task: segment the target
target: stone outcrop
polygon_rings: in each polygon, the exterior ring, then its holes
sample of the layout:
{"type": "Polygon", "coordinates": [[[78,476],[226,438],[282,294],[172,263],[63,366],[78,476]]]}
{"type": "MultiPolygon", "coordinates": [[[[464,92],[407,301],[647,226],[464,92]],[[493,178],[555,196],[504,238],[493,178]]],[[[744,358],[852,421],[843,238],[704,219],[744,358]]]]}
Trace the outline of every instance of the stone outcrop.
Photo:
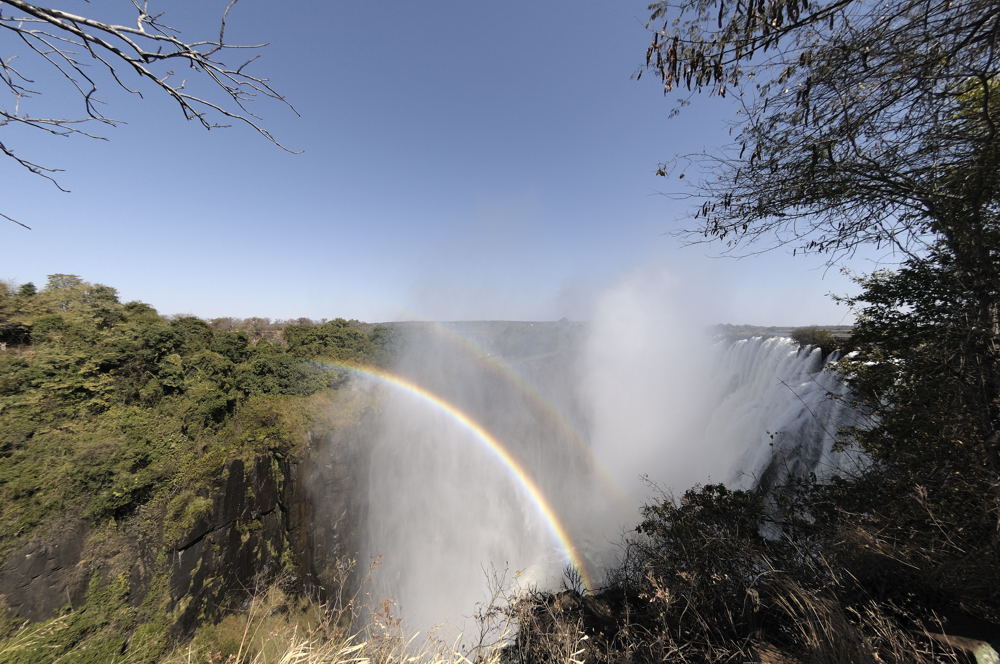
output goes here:
{"type": "Polygon", "coordinates": [[[356,551],[356,525],[362,493],[357,479],[366,475],[357,467],[361,438],[357,431],[313,440],[303,458],[291,459],[269,453],[247,460],[231,459],[213,480],[194,494],[207,503],[193,522],[171,536],[150,532],[150,523],[162,522],[164,508],[142,523],[122,524],[111,537],[81,517],[46,529],[12,550],[0,564],[0,604],[18,618],[35,621],[53,617],[66,607],[82,604],[92,578],[107,578],[125,572],[130,580],[129,601],[137,605],[145,600],[155,578],[165,578],[175,634],[190,633],[198,623],[239,607],[258,581],[268,581],[280,575],[298,587],[322,594],[331,584],[344,582],[337,561],[356,551]]]}
{"type": "Polygon", "coordinates": [[[87,533],[86,523],[80,520],[73,520],[52,526],[42,537],[26,542],[7,555],[0,566],[0,593],[6,601],[6,608],[15,615],[27,620],[36,621],[50,617],[64,606],[78,604],[83,600],[88,582],[87,572],[80,564],[87,533]]]}
{"type": "Polygon", "coordinates": [[[288,522],[287,510],[283,506],[281,494],[291,490],[276,458],[262,456],[247,464],[240,460],[232,460],[207,496],[213,504],[170,548],[169,581],[171,600],[180,610],[176,625],[178,631],[187,632],[203,619],[212,617],[229,608],[232,601],[253,587],[255,579],[275,576],[285,560],[293,560],[293,553],[286,557],[288,522]]]}
{"type": "Polygon", "coordinates": [[[930,637],[954,650],[959,656],[960,661],[967,661],[971,664],[1000,664],[1000,656],[990,643],[982,640],[944,634],[931,633],[930,637]]]}

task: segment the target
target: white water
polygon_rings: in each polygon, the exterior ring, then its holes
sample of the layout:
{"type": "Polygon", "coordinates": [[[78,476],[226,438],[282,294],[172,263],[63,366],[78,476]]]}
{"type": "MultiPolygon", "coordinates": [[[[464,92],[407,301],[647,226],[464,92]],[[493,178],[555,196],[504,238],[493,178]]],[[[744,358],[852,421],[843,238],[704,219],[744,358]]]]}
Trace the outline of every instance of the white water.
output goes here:
{"type": "MultiPolygon", "coordinates": [[[[677,494],[698,483],[723,482],[736,487],[779,481],[789,473],[826,475],[847,462],[831,448],[837,430],[849,415],[834,397],[844,390],[833,374],[822,370],[819,350],[801,351],[791,340],[779,338],[718,342],[701,333],[681,332],[685,326],[627,290],[608,293],[587,329],[575,324],[454,324],[443,333],[433,326],[410,326],[395,371],[450,403],[498,438],[539,485],[599,582],[601,568],[613,564],[622,532],[634,527],[641,502],[655,499],[654,488],[677,494]]],[[[501,465],[487,447],[449,416],[406,393],[383,386],[377,426],[371,436],[366,557],[379,556],[373,599],[393,598],[392,612],[410,630],[426,630],[438,624],[469,633],[476,605],[489,597],[491,577],[500,576],[505,587],[531,585],[556,589],[562,582],[567,557],[516,476],[501,465]]]]}
{"type": "Polygon", "coordinates": [[[768,485],[778,484],[788,475],[805,476],[812,472],[821,479],[838,472],[849,473],[858,469],[856,455],[833,449],[840,428],[855,424],[854,413],[845,405],[846,387],[833,370],[824,369],[822,354],[818,348],[802,350],[790,339],[778,337],[765,339],[757,337],[720,344],[713,374],[717,380],[712,394],[713,416],[708,420],[703,434],[706,439],[720,441],[732,460],[728,474],[722,478],[731,487],[750,488],[762,482],[768,485]]]}
{"type": "MultiPolygon", "coordinates": [[[[549,587],[560,582],[565,562],[548,526],[516,476],[503,466],[489,448],[456,421],[409,394],[388,386],[383,388],[380,415],[372,439],[369,486],[367,558],[380,557],[374,588],[380,598],[392,598],[410,630],[426,630],[445,622],[444,632],[471,632],[475,626],[465,620],[489,594],[493,577],[502,577],[504,589],[516,584],[549,587]]],[[[444,331],[430,325],[405,330],[403,351],[392,371],[434,393],[479,424],[504,444],[531,475],[572,532],[580,532],[587,515],[578,508],[586,504],[593,489],[587,461],[566,431],[548,415],[555,410],[573,419],[572,404],[562,400],[573,393],[565,371],[571,364],[573,341],[550,328],[540,334],[525,324],[496,335],[484,326],[468,325],[444,331]],[[511,374],[498,370],[494,354],[506,353],[507,365],[525,376],[527,391],[510,382],[511,374]],[[534,389],[549,396],[550,412],[533,398],[534,389]],[[473,341],[474,346],[456,342],[455,333],[473,341]]]]}

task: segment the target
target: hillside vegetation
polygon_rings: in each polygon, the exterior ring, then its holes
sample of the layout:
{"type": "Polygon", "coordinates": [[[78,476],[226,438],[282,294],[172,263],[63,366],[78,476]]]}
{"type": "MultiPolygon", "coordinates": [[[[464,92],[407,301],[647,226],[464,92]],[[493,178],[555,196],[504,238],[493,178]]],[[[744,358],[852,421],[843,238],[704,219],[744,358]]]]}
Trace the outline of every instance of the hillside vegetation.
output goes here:
{"type": "Polygon", "coordinates": [[[352,420],[358,413],[333,411],[331,393],[346,380],[344,373],[324,366],[318,359],[378,362],[387,338],[384,329],[341,320],[261,325],[261,320],[208,322],[189,316],[164,317],[142,302],[120,303],[114,288],[86,282],[73,275],[56,274],[41,288],[0,284],[0,556],[0,592],[19,604],[17,613],[37,621],[26,635],[18,622],[0,606],[0,660],[7,662],[108,662],[127,653],[130,661],[155,661],[171,642],[202,622],[225,611],[230,600],[241,603],[254,579],[246,570],[257,565],[261,573],[296,575],[302,571],[288,540],[286,506],[273,504],[287,484],[288,460],[302,453],[311,433],[332,427],[331,419],[352,420]],[[243,547],[236,559],[218,544],[233,535],[243,547]],[[242,494],[221,502],[220,482],[242,494]]]}
{"type": "MultiPolygon", "coordinates": [[[[315,439],[355,427],[371,404],[345,393],[346,376],[323,361],[385,362],[393,339],[388,328],[345,321],[272,323],[263,319],[204,321],[188,316],[165,318],[141,302],[120,303],[113,288],[54,274],[44,288],[0,286],[0,591],[12,605],[0,610],[0,661],[21,664],[52,662],[294,662],[402,661],[417,655],[428,661],[537,662],[954,662],[1000,635],[1000,496],[980,418],[968,408],[967,387],[977,368],[951,363],[965,345],[966,315],[945,292],[961,295],[962,284],[944,258],[932,271],[918,263],[861,280],[850,354],[839,361],[855,407],[868,416],[867,425],[842,433],[843,443],[864,451],[872,463],[862,472],[823,483],[804,477],[764,491],[735,491],[715,484],[647,504],[619,565],[594,593],[535,591],[485,609],[500,638],[471,651],[440,644],[419,647],[400,632],[391,607],[364,607],[349,561],[338,561],[323,587],[307,548],[312,515],[294,482],[296,460],[306,460],[315,439]]],[[[800,343],[812,343],[818,332],[805,330],[800,343]]]]}

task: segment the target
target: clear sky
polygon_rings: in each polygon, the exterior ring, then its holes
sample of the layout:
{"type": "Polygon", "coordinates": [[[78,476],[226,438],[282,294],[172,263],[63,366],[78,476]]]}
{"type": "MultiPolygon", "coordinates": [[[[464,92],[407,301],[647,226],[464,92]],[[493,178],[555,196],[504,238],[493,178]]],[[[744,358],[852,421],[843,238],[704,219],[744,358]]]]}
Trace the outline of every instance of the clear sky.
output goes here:
{"type": "MultiPolygon", "coordinates": [[[[296,106],[301,118],[277,104],[256,107],[275,136],[303,154],[287,154],[243,127],[208,132],[184,120],[175,106],[152,93],[141,99],[105,89],[106,115],[128,123],[118,128],[94,128],[111,140],[43,137],[4,127],[3,142],[28,157],[65,169],[59,181],[73,192],[68,194],[2,160],[3,211],[33,226],[31,231],[0,222],[0,279],[43,284],[48,273],[65,272],[118,288],[123,299],[142,299],[166,314],[324,318],[547,319],[583,317],[594,293],[637,269],[665,271],[717,321],[762,324],[843,323],[850,318],[824,294],[849,292],[850,282],[818,261],[775,252],[738,261],[719,257],[719,246],[686,246],[671,233],[684,226],[691,205],[661,195],[685,184],[654,176],[657,164],[677,153],[717,150],[726,140],[727,107],[705,99],[674,118],[653,77],[633,81],[646,49],[645,0],[551,0],[524,2],[317,0],[241,0],[230,21],[233,40],[270,42],[256,66],[296,106]]],[[[179,0],[159,3],[193,37],[211,34],[224,1],[179,0]]],[[[80,115],[79,102],[39,72],[39,89],[47,94],[31,102],[66,117],[80,115]]],[[[17,47],[8,34],[0,38],[5,53],[17,47]]]]}

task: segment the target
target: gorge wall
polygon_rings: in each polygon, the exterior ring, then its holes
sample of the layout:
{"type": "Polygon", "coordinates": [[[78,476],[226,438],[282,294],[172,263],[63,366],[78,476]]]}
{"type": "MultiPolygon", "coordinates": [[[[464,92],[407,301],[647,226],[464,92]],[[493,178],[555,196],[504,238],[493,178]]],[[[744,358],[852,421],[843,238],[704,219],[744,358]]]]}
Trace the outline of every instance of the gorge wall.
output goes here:
{"type": "Polygon", "coordinates": [[[564,582],[596,585],[618,556],[622,532],[635,525],[639,506],[657,491],[679,492],[698,482],[720,482],[743,487],[780,482],[785,476],[844,471],[854,460],[832,448],[837,428],[850,422],[840,383],[817,350],[802,349],[786,338],[664,340],[653,335],[614,345],[618,328],[562,323],[403,324],[395,327],[397,357],[389,372],[356,375],[339,391],[367,405],[345,425],[317,428],[295,459],[275,452],[228,460],[201,484],[168,500],[150,502],[129,518],[106,525],[69,515],[10,548],[0,565],[0,593],[12,615],[37,622],[84,603],[95,586],[125,578],[128,602],[136,607],[154,602],[177,634],[188,634],[201,622],[238,608],[257,579],[281,577],[298,588],[324,593],[343,583],[358,588],[371,560],[379,560],[369,592],[416,630],[450,621],[459,628],[494,588],[557,587],[564,582]],[[359,562],[352,576],[344,577],[344,558],[359,562]],[[565,578],[568,566],[583,572],[583,578],[565,578]]]}
{"type": "Polygon", "coordinates": [[[207,483],[184,496],[186,505],[154,501],[131,518],[110,526],[95,524],[84,516],[66,516],[16,545],[0,563],[0,594],[9,613],[32,622],[51,618],[64,609],[83,606],[89,592],[118,578],[127,578],[127,601],[135,607],[151,602],[159,607],[177,635],[190,634],[198,624],[238,608],[257,581],[265,583],[281,576],[288,584],[314,593],[340,582],[339,560],[357,550],[357,522],[361,494],[353,480],[360,462],[350,455],[358,449],[349,430],[314,438],[302,457],[293,459],[274,454],[227,461],[207,483]],[[322,500],[316,500],[311,487],[321,480],[324,487],[322,500]],[[180,519],[168,519],[170,509],[186,512],[180,519]]]}

